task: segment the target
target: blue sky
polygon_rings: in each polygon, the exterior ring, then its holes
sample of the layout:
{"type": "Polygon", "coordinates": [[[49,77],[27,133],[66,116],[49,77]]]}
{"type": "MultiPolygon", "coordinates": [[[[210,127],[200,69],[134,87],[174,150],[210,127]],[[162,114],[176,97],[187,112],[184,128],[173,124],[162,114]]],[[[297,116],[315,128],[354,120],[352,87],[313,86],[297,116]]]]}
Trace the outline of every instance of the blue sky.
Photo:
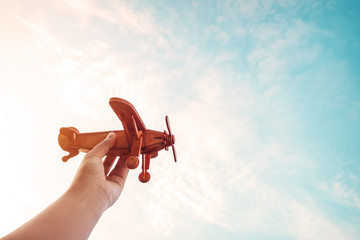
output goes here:
{"type": "Polygon", "coordinates": [[[24,222],[57,198],[69,185],[82,155],[65,164],[61,162],[62,151],[57,144],[58,128],[65,126],[76,126],[80,132],[123,129],[108,105],[108,99],[113,96],[125,98],[134,104],[148,129],[165,130],[164,116],[168,113],[175,136],[179,162],[174,165],[170,152],[162,152],[151,164],[152,181],[144,185],[138,182],[136,170],[130,174],[126,188],[118,202],[106,212],[89,239],[143,239],[284,239],[359,239],[360,211],[360,147],[360,143],[359,22],[359,4],[355,1],[172,1],[60,1],[3,1],[0,5],[0,75],[1,143],[5,165],[0,171],[1,188],[4,195],[0,209],[6,215],[1,220],[0,234],[4,235],[24,222]]]}

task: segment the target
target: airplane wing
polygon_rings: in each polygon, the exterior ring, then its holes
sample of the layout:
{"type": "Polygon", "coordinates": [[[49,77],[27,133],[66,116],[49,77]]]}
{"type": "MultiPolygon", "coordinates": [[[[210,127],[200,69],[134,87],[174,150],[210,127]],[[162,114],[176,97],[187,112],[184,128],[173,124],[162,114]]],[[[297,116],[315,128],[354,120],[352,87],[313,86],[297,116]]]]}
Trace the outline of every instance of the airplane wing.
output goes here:
{"type": "Polygon", "coordinates": [[[138,139],[138,132],[140,131],[144,131],[147,129],[146,128],[138,113],[132,104],[124,99],[113,97],[114,98],[110,98],[109,103],[112,108],[122,123],[126,136],[128,143],[129,146],[131,146],[134,139],[138,139]]]}

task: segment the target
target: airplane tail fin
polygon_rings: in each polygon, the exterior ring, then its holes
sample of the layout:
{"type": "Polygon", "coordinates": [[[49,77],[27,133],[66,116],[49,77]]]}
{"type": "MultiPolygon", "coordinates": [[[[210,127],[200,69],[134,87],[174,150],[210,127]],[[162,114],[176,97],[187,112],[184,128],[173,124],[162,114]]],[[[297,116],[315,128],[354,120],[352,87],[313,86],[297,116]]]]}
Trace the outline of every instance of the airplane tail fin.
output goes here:
{"type": "Polygon", "coordinates": [[[76,148],[74,148],[74,147],[76,143],[76,137],[79,132],[76,128],[72,127],[64,127],[60,129],[60,132],[58,138],[58,142],[61,148],[65,151],[69,152],[69,155],[64,156],[62,159],[62,161],[66,162],[67,161],[71,158],[79,154],[79,150],[76,148]]]}

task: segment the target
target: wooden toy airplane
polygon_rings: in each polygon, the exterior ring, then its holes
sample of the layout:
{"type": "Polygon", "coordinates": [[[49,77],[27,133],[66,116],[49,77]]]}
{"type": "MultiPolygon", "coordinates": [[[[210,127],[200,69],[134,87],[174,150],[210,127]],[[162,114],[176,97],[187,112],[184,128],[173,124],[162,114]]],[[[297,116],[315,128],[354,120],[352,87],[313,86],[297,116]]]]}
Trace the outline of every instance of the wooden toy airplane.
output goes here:
{"type": "Polygon", "coordinates": [[[158,155],[158,151],[163,149],[167,150],[170,145],[173,151],[174,159],[176,163],[176,154],[174,146],[175,142],[175,137],[171,133],[168,115],[165,119],[168,131],[161,132],[147,129],[133,105],[124,99],[114,97],[109,100],[110,105],[122,123],[125,130],[100,132],[80,133],[75,127],[67,127],[61,128],[58,138],[59,145],[64,151],[68,151],[69,155],[63,157],[62,160],[65,162],[71,158],[79,154],[79,151],[84,152],[88,152],[108,135],[108,133],[113,132],[116,134],[116,144],[111,148],[107,154],[109,156],[119,156],[126,159],[126,166],[130,169],[134,169],[138,167],[139,163],[139,155],[142,154],[142,171],[139,175],[139,180],[144,183],[148,182],[150,179],[150,175],[148,171],[150,163],[150,158],[154,158],[158,155]]]}

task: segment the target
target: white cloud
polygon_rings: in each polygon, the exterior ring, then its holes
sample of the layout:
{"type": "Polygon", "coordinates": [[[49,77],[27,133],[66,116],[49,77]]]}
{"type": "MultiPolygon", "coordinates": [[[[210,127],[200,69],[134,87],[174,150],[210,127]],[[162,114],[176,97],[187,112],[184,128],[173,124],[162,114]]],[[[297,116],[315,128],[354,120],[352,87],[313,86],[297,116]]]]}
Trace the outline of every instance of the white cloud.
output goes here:
{"type": "Polygon", "coordinates": [[[64,0],[64,3],[75,10],[75,15],[95,16],[108,22],[117,25],[120,31],[125,31],[126,33],[139,34],[143,35],[155,41],[157,45],[165,48],[169,48],[167,42],[163,37],[161,31],[158,26],[154,23],[154,20],[149,10],[138,10],[136,11],[133,5],[128,3],[122,2],[114,2],[110,3],[110,6],[104,7],[91,1],[77,1],[75,2],[67,0],[64,0]]]}
{"type": "Polygon", "coordinates": [[[339,182],[335,182],[331,187],[329,190],[339,199],[339,201],[346,205],[353,206],[359,210],[360,210],[360,195],[358,191],[354,188],[348,186],[339,182]]]}
{"type": "Polygon", "coordinates": [[[354,239],[349,232],[345,231],[335,223],[331,222],[327,218],[317,211],[312,209],[307,206],[294,202],[291,206],[291,221],[290,228],[292,228],[296,235],[296,239],[302,240],[319,239],[354,239]]]}

